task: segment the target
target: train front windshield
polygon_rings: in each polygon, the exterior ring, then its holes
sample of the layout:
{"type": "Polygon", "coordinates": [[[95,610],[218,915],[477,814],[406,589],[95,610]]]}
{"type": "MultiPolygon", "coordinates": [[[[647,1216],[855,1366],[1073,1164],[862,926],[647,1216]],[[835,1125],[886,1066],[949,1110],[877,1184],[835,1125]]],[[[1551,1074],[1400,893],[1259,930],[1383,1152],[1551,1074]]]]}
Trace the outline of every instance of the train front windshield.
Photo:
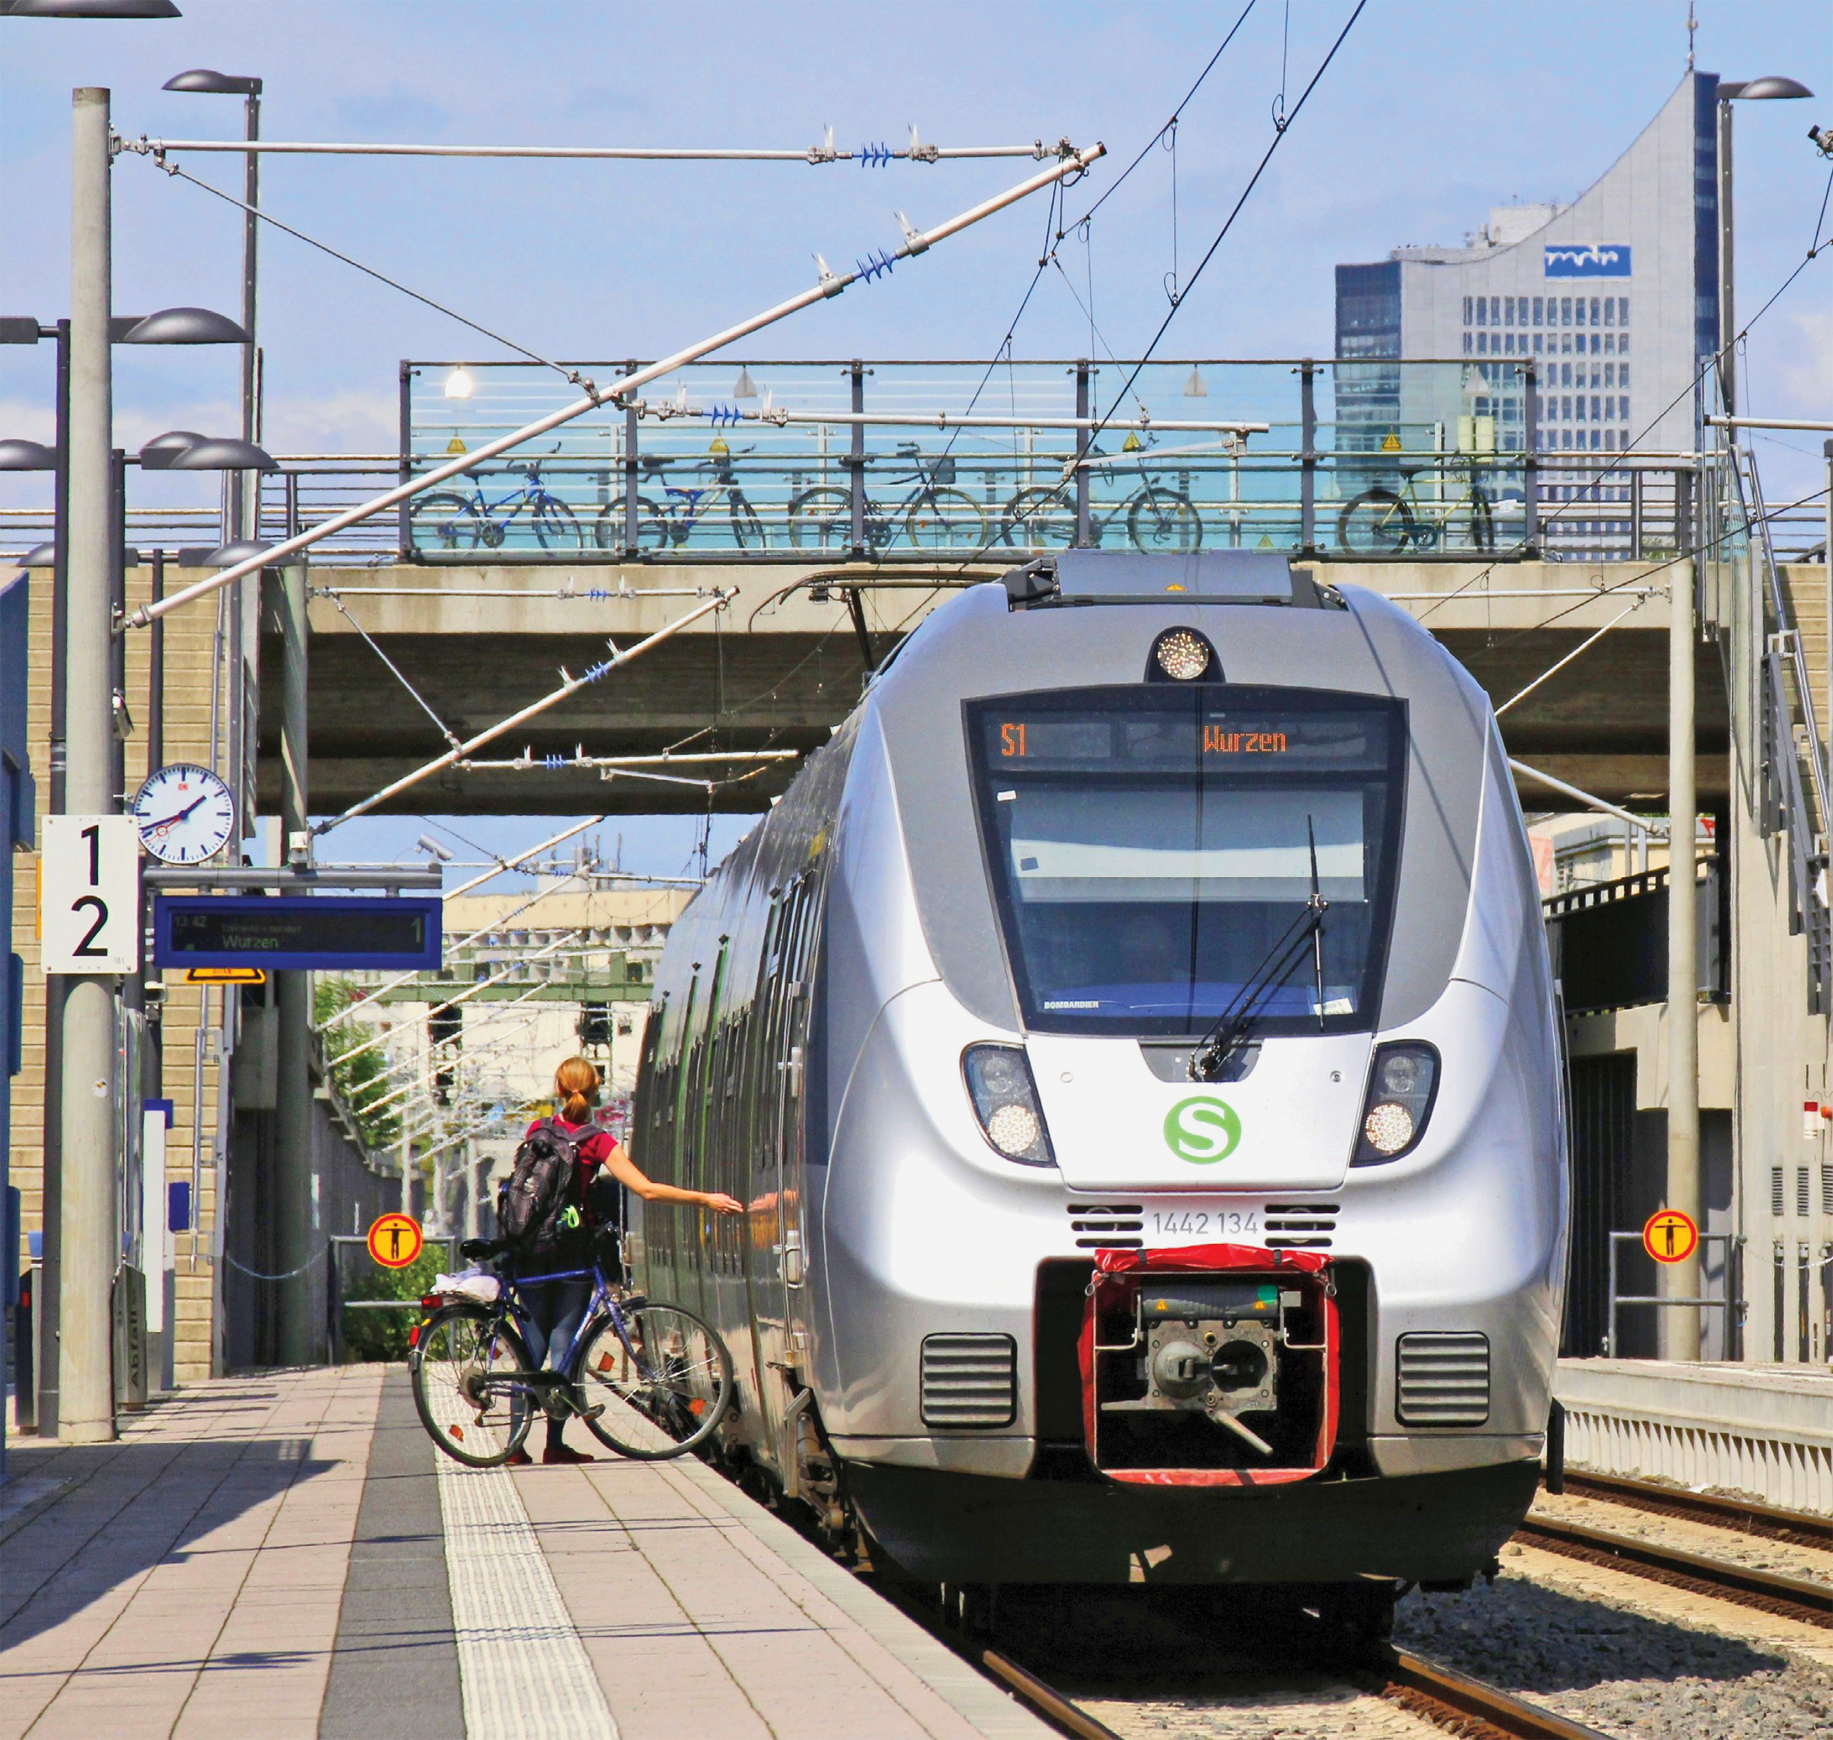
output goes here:
{"type": "Polygon", "coordinates": [[[965,704],[983,841],[1027,1027],[1040,1032],[1191,1036],[1206,1031],[1280,949],[1315,891],[1324,902],[1321,976],[1309,941],[1295,951],[1290,971],[1259,1001],[1259,1034],[1367,1030],[1378,1007],[1398,855],[1406,739],[1405,707],[1383,698],[1242,685],[1149,685],[1025,694],[965,704]]]}

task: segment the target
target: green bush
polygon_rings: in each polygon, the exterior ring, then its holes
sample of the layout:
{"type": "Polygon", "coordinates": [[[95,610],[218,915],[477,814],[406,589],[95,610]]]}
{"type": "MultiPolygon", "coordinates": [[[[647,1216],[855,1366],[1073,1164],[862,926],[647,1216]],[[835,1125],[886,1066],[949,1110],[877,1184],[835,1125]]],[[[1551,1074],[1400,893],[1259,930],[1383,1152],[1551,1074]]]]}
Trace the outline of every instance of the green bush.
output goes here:
{"type": "MultiPolygon", "coordinates": [[[[390,1270],[374,1263],[363,1250],[348,1259],[352,1272],[345,1298],[352,1300],[417,1300],[429,1289],[437,1273],[448,1270],[453,1260],[444,1242],[430,1242],[411,1266],[390,1270]]],[[[402,1361],[408,1354],[408,1332],[415,1319],[412,1311],[345,1311],[343,1318],[344,1357],[353,1361],[402,1361]]]]}

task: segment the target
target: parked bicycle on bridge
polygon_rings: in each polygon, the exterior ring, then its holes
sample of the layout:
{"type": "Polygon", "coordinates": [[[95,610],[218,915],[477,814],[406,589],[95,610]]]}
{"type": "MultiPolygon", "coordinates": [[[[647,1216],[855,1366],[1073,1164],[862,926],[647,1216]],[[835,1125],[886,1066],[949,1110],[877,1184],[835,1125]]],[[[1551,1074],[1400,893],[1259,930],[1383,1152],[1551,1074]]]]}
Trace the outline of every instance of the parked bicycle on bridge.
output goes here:
{"type": "Polygon", "coordinates": [[[435,491],[415,499],[409,515],[412,541],[417,549],[448,551],[502,548],[512,532],[525,528],[543,550],[576,550],[583,547],[583,535],[573,510],[548,490],[540,475],[540,459],[525,466],[508,468],[513,475],[519,469],[523,485],[491,502],[474,477],[470,497],[456,491],[435,491]]]}
{"type": "MultiPolygon", "coordinates": [[[[667,484],[663,472],[676,461],[671,456],[643,455],[638,462],[649,483],[665,493],[661,502],[643,494],[637,497],[636,548],[645,552],[683,547],[700,528],[712,529],[718,509],[725,509],[721,521],[739,550],[763,550],[768,543],[765,524],[739,484],[731,453],[722,440],[716,440],[709,458],[696,463],[698,471],[711,473],[713,482],[696,489],[667,484]]],[[[594,524],[594,540],[599,548],[610,550],[624,547],[627,508],[623,502],[610,502],[600,511],[594,524]]]]}
{"type": "MultiPolygon", "coordinates": [[[[917,442],[899,443],[897,455],[913,463],[913,472],[891,480],[892,487],[913,486],[901,502],[887,509],[869,498],[863,503],[862,530],[866,547],[876,550],[891,545],[901,528],[912,547],[924,549],[978,549],[987,542],[988,526],[985,512],[972,496],[954,486],[957,464],[951,454],[925,459],[917,442]]],[[[843,552],[852,545],[852,493],[837,485],[815,485],[791,499],[788,510],[790,541],[796,548],[843,552]]]]}
{"type": "MultiPolygon", "coordinates": [[[[1089,547],[1102,548],[1108,527],[1122,520],[1130,545],[1139,552],[1192,552],[1202,546],[1202,517],[1187,492],[1189,472],[1181,473],[1182,489],[1163,486],[1146,468],[1148,460],[1139,458],[1140,487],[1104,512],[1090,504],[1089,547]]],[[[999,536],[1005,545],[1029,548],[1066,548],[1075,543],[1077,515],[1074,481],[1067,480],[1051,485],[1030,486],[1015,493],[1004,509],[999,536]]],[[[1143,453],[1151,442],[1142,443],[1130,432],[1122,454],[1143,453]]],[[[1094,467],[1103,484],[1114,483],[1114,467],[1112,463],[1094,467]]],[[[1091,448],[1086,458],[1091,461],[1105,457],[1098,448],[1091,448]]]]}

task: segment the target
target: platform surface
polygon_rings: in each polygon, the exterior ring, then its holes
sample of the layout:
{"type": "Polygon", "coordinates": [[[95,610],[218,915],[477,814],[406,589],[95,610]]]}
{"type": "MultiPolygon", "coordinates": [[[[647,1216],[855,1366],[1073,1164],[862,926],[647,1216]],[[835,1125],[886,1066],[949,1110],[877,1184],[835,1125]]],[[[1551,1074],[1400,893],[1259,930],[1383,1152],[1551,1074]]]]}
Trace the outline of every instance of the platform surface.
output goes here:
{"type": "Polygon", "coordinates": [[[372,1366],[270,1373],[211,1382],[123,1419],[121,1441],[109,1446],[9,1445],[10,1483],[0,1489],[0,1740],[162,1736],[422,1740],[665,1740],[699,1734],[729,1740],[1035,1739],[1052,1731],[802,1538],[693,1459],[646,1465],[609,1457],[581,1467],[467,1471],[438,1454],[418,1424],[402,1369],[372,1366]]]}

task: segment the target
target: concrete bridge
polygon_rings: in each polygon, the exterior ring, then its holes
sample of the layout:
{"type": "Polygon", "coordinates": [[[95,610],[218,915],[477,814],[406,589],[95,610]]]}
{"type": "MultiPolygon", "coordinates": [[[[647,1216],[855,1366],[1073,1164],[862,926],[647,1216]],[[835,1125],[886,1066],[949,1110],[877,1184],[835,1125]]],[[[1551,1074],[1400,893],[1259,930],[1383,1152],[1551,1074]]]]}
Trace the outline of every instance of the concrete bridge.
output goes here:
{"type": "MultiPolygon", "coordinates": [[[[965,579],[996,577],[1004,563],[969,570],[862,564],[496,564],[316,567],[311,571],[310,778],[314,811],[339,811],[445,751],[440,724],[461,739],[482,730],[604,658],[607,637],[624,648],[682,614],[713,588],[737,589],[731,604],[479,753],[480,765],[450,769],[394,801],[396,811],[462,813],[702,812],[710,802],[718,811],[755,811],[787,786],[796,761],[658,764],[605,776],[573,759],[814,749],[858,699],[864,671],[965,579]]],[[[1667,579],[1680,570],[1646,562],[1327,563],[1328,579],[1378,589],[1415,614],[1500,705],[1627,610],[1620,624],[1506,714],[1502,730],[1512,756],[1610,800],[1661,810],[1666,790],[1667,579]]],[[[1727,802],[1727,694],[1719,649],[1702,640],[1697,661],[1699,785],[1702,808],[1727,802]]],[[[261,809],[278,808],[280,712],[278,639],[261,658],[261,809]]],[[[1554,807],[1549,792],[1522,784],[1527,807],[1554,807]]]]}

